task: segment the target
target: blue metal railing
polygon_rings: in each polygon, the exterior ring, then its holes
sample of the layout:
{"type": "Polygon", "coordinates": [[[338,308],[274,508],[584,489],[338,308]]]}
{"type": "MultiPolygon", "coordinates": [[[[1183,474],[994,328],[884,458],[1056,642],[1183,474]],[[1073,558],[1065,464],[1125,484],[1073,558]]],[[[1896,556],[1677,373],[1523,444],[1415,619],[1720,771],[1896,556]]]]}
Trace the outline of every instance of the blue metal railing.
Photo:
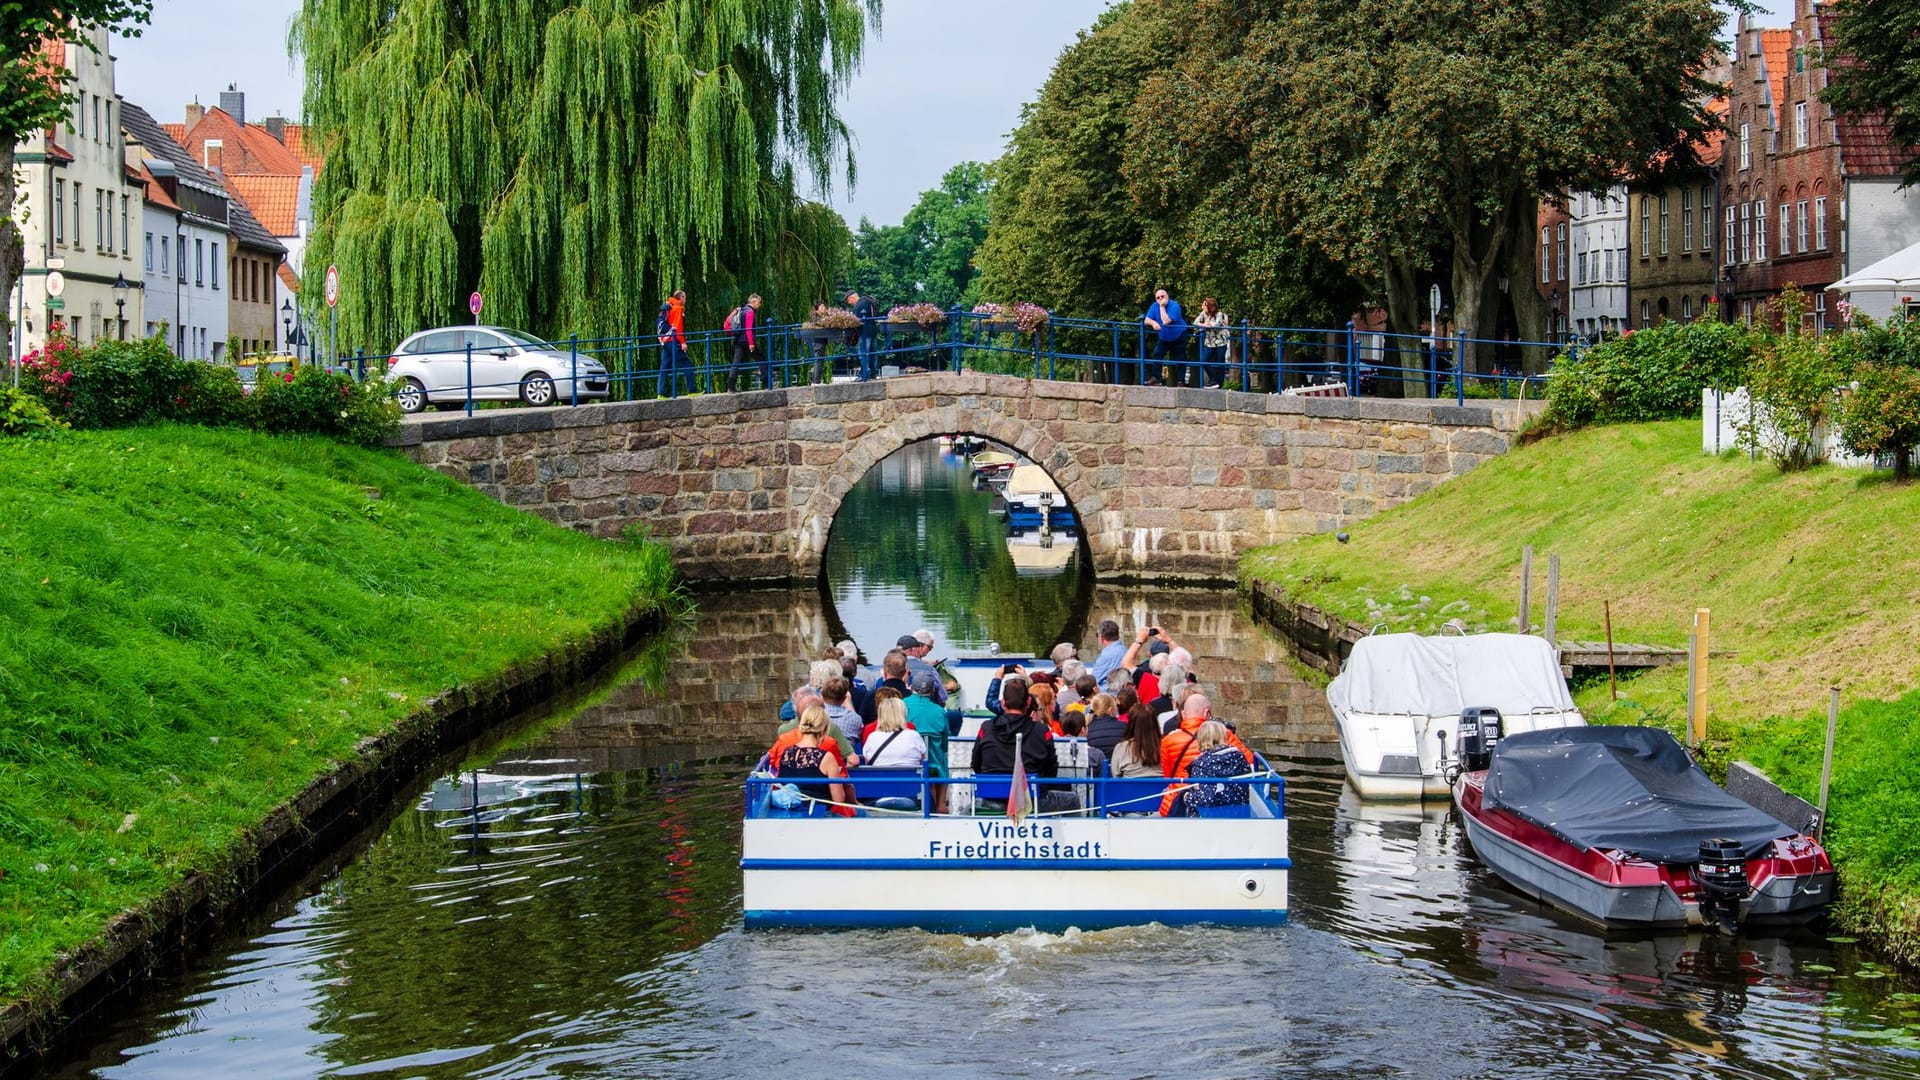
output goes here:
{"type": "MultiPolygon", "coordinates": [[[[565,370],[552,374],[556,392],[569,403],[636,400],[806,385],[888,371],[972,371],[1053,380],[1196,387],[1225,387],[1254,392],[1304,391],[1331,395],[1445,398],[1540,396],[1546,377],[1524,369],[1544,370],[1550,358],[1565,349],[1577,360],[1577,348],[1556,343],[1392,334],[1365,330],[1351,322],[1337,329],[1256,326],[1247,321],[1217,329],[1196,328],[1162,347],[1140,321],[1053,317],[1028,334],[993,316],[955,310],[934,326],[874,319],[862,335],[790,324],[756,328],[756,351],[735,363],[735,335],[722,329],[686,333],[684,348],[663,346],[657,337],[569,338],[548,343],[547,351],[564,358],[565,370]],[[580,364],[597,360],[607,371],[607,385],[582,387],[580,364]],[[1492,358],[1491,370],[1460,372],[1456,361],[1471,350],[1492,358]],[[1209,333],[1226,342],[1219,352],[1202,351],[1209,333]]],[[[520,397],[520,383],[476,375],[469,355],[457,380],[428,387],[436,405],[474,406],[520,397]]],[[[384,375],[393,357],[360,353],[336,361],[336,368],[364,377],[384,375]]]]}
{"type": "MultiPolygon", "coordinates": [[[[1231,778],[1124,778],[1105,776],[1028,777],[1028,783],[1034,793],[1033,805],[1038,808],[1040,794],[1050,791],[1070,792],[1081,798],[1077,810],[1047,811],[1043,816],[1106,817],[1118,815],[1159,815],[1162,799],[1170,787],[1178,792],[1198,783],[1247,788],[1248,800],[1264,800],[1268,817],[1285,818],[1285,777],[1271,769],[1231,778]]],[[[958,788],[1006,787],[1012,779],[1007,775],[935,776],[912,770],[865,770],[858,768],[841,777],[823,780],[811,777],[786,779],[757,773],[746,780],[747,817],[790,815],[768,812],[766,803],[774,788],[786,786],[797,787],[811,802],[829,802],[826,784],[845,784],[853,787],[855,798],[863,800],[916,792],[917,808],[888,812],[894,815],[933,817],[933,792],[958,788]]]]}

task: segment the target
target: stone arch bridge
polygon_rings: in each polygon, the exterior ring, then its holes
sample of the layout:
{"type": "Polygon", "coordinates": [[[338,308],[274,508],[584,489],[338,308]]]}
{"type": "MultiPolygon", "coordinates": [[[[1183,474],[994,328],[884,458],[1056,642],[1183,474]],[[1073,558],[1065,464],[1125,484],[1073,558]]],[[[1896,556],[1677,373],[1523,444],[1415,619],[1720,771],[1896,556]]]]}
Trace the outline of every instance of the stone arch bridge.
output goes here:
{"type": "Polygon", "coordinates": [[[1238,557],[1251,548],[1296,536],[1331,531],[1397,504],[1506,450],[1529,408],[1514,402],[1454,403],[1323,398],[1029,380],[1012,376],[934,373],[873,381],[572,408],[495,410],[408,422],[395,443],[409,456],[515,507],[599,536],[616,537],[635,522],[669,545],[683,573],[693,580],[811,579],[819,573],[832,522],[846,494],[871,466],[908,443],[947,434],[974,434],[1010,447],[1045,467],[1079,514],[1097,573],[1105,577],[1217,579],[1232,577],[1238,557]]]}

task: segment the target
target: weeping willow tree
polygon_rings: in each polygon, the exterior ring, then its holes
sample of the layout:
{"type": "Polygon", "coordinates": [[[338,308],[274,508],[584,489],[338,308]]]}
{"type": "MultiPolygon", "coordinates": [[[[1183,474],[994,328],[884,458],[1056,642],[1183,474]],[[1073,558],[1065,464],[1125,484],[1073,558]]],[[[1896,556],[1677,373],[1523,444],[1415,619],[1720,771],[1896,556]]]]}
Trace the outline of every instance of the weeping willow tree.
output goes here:
{"type": "Polygon", "coordinates": [[[824,194],[843,165],[850,184],[854,170],[849,134],[835,107],[879,18],[878,0],[349,0],[304,0],[290,43],[305,59],[308,134],[327,156],[314,190],[315,230],[304,265],[313,302],[328,264],[341,268],[341,343],[385,348],[416,329],[465,319],[467,294],[483,291],[488,320],[551,336],[607,337],[650,332],[660,298],[677,287],[689,290],[694,326],[713,322],[748,290],[765,294],[776,317],[797,316],[813,298],[827,296],[847,270],[851,237],[837,214],[798,195],[803,179],[824,194]]]}

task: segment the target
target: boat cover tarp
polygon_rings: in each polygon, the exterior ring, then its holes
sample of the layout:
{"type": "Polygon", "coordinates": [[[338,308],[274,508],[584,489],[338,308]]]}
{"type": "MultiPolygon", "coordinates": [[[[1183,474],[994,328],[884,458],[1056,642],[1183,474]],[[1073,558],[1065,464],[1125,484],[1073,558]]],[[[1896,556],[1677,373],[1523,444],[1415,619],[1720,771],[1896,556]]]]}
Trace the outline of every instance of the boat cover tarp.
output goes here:
{"type": "Polygon", "coordinates": [[[1482,634],[1456,637],[1407,634],[1378,634],[1361,639],[1328,689],[1328,699],[1335,709],[1351,713],[1456,717],[1467,707],[1494,707],[1504,715],[1525,715],[1538,707],[1569,712],[1575,708],[1552,647],[1543,638],[1517,634],[1482,634]]]}
{"type": "Polygon", "coordinates": [[[1683,747],[1663,730],[1638,727],[1575,727],[1519,733],[1497,743],[1484,786],[1485,805],[1512,813],[1575,845],[1594,850],[1618,849],[1654,863],[1695,863],[1703,840],[1724,838],[1740,843],[1749,859],[1765,852],[1774,839],[1795,834],[1795,830],[1724,791],[1699,769],[1683,747]]]}

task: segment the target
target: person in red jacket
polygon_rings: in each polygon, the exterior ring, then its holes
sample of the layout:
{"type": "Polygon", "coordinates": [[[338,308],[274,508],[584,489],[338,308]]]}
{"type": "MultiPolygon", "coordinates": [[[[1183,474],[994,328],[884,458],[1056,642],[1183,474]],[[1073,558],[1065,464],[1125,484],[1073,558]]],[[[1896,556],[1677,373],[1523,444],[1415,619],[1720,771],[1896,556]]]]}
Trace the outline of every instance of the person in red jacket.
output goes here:
{"type": "MultiPolygon", "coordinates": [[[[1197,742],[1197,729],[1211,719],[1210,702],[1204,694],[1192,693],[1187,698],[1183,708],[1179,727],[1161,739],[1161,762],[1163,775],[1175,781],[1184,780],[1193,761],[1202,752],[1197,742]]],[[[1225,738],[1226,744],[1240,751],[1251,768],[1254,760],[1253,752],[1229,729],[1225,738]]],[[[1161,805],[1162,816],[1170,813],[1182,789],[1177,782],[1170,785],[1161,805]]]]}
{"type": "Polygon", "coordinates": [[[676,384],[683,373],[690,391],[695,388],[695,377],[687,351],[684,326],[686,297],[685,291],[675,291],[661,308],[656,325],[657,340],[660,346],[659,364],[656,383],[656,396],[665,398],[678,392],[676,384]]]}

